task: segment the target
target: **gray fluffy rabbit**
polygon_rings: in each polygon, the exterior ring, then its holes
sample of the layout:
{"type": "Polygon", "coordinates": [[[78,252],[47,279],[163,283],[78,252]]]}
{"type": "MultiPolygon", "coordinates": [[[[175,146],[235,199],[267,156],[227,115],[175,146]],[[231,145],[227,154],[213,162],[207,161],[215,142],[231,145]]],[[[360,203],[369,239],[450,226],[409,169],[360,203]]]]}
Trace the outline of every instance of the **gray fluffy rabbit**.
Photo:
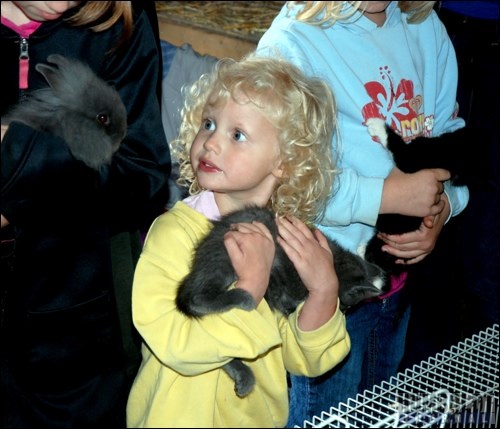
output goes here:
{"type": "Polygon", "coordinates": [[[54,54],[47,57],[48,64],[39,63],[35,67],[44,77],[50,86],[29,93],[27,100],[19,103],[2,118],[2,125],[15,121],[23,123],[35,129],[47,132],[64,139],[74,157],[94,169],[98,169],[101,165],[109,163],[113,154],[117,151],[121,142],[126,135],[127,123],[127,112],[117,91],[94,73],[88,65],[76,60],[54,54]]]}
{"type": "MultiPolygon", "coordinates": [[[[266,208],[249,207],[229,214],[216,221],[213,228],[197,247],[190,273],[185,277],[177,292],[176,303],[178,310],[190,317],[200,318],[207,314],[227,311],[233,308],[240,308],[249,311],[257,307],[251,295],[242,289],[229,288],[237,279],[224,243],[224,236],[234,223],[260,221],[269,229],[275,240],[276,251],[270,275],[270,282],[264,297],[270,307],[286,315],[292,313],[300,302],[304,301],[308,293],[292,263],[276,240],[278,232],[272,212],[266,208]]],[[[344,249],[332,240],[327,240],[334,256],[335,268],[339,282],[339,292],[340,310],[344,312],[367,298],[373,298],[384,292],[385,272],[377,266],[364,260],[358,255],[344,249]]],[[[239,359],[236,358],[222,367],[235,382],[235,390],[238,396],[243,397],[252,391],[255,380],[252,370],[239,359]]]]}

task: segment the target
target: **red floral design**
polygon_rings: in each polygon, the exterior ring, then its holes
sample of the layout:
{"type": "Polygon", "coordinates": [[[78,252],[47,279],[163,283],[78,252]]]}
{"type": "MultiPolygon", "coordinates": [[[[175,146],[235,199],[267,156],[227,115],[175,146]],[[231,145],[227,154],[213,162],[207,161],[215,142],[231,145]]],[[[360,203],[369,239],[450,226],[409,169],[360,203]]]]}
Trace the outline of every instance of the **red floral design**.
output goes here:
{"type": "Polygon", "coordinates": [[[400,122],[405,121],[409,123],[413,120],[418,117],[420,108],[422,104],[422,98],[420,95],[414,96],[414,86],[412,81],[403,78],[395,88],[389,68],[386,66],[380,68],[381,82],[373,81],[369,82],[364,85],[367,93],[373,101],[365,105],[362,110],[364,120],[375,117],[384,119],[394,130],[401,130],[400,122]]]}

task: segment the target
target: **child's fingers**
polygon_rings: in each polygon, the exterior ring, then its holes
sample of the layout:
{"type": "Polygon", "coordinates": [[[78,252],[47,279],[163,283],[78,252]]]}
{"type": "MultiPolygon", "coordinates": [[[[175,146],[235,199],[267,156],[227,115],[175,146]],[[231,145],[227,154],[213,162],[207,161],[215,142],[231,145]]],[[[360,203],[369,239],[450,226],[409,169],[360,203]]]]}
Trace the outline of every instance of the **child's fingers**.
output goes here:
{"type": "Polygon", "coordinates": [[[254,221],[251,223],[239,223],[231,225],[231,230],[236,231],[242,233],[259,233],[264,235],[272,240],[272,235],[268,228],[261,222],[254,221]]]}
{"type": "Polygon", "coordinates": [[[325,248],[329,249],[329,246],[327,238],[324,235],[319,229],[314,229],[314,235],[316,239],[320,244],[323,248],[325,248]]]}
{"type": "Polygon", "coordinates": [[[293,217],[289,217],[285,218],[279,218],[277,221],[278,226],[278,230],[283,239],[288,241],[295,240],[302,243],[306,240],[314,238],[314,236],[312,232],[308,226],[298,219],[293,217]]]}

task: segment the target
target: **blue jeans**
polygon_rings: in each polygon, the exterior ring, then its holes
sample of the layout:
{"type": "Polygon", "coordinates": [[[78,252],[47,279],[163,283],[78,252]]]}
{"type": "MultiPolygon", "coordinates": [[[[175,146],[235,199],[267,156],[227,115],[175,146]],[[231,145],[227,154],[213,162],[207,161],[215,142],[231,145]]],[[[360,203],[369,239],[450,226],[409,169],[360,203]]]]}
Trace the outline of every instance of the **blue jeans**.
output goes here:
{"type": "Polygon", "coordinates": [[[304,420],[309,420],[341,402],[346,402],[348,398],[354,398],[357,394],[378,384],[396,374],[403,354],[409,315],[409,307],[405,304],[406,300],[402,299],[402,290],[387,298],[365,303],[350,313],[346,314],[347,330],[351,339],[351,348],[350,353],[343,362],[324,375],[314,378],[291,375],[290,404],[290,409],[287,427],[298,425],[302,427],[304,420]]]}

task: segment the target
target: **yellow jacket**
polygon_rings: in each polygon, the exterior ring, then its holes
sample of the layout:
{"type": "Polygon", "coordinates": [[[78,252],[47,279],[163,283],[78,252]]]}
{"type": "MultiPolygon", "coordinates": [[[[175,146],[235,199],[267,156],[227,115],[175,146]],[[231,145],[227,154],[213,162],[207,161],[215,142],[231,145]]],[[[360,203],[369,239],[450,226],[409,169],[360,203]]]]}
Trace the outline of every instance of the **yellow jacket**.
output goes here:
{"type": "Polygon", "coordinates": [[[254,311],[234,309],[224,313],[209,315],[197,320],[188,318],[176,309],[175,300],[177,287],[187,274],[196,244],[210,231],[212,224],[206,217],[179,201],[171,210],[156,219],[149,232],[135,274],[132,297],[133,320],[144,341],[142,349],[143,361],[130,392],[127,408],[127,427],[231,427],[282,427],[286,424],[288,411],[287,370],[295,374],[318,376],[338,364],[348,353],[350,345],[343,314],[339,311],[320,329],[308,333],[297,329],[297,315],[301,307],[287,318],[276,312],[272,312],[264,299],[254,311]],[[234,383],[221,367],[234,357],[242,358],[253,370],[256,380],[254,390],[244,398],[239,398],[234,391],[234,383]]]}

